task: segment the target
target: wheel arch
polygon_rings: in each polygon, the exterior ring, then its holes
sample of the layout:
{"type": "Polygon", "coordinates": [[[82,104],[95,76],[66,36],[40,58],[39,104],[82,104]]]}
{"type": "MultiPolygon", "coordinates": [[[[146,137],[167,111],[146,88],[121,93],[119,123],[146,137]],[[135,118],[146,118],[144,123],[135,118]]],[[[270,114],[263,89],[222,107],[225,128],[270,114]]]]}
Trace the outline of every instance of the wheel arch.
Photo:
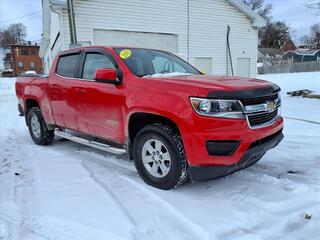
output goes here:
{"type": "Polygon", "coordinates": [[[39,105],[38,101],[33,98],[26,98],[24,102],[24,106],[25,120],[27,120],[28,112],[29,112],[31,108],[35,107],[39,107],[40,109],[40,103],[39,105]]]}
{"type": "Polygon", "coordinates": [[[127,126],[127,144],[128,152],[131,159],[132,157],[132,148],[134,140],[139,131],[144,127],[155,123],[160,123],[165,124],[169,126],[175,130],[181,135],[181,130],[176,122],[172,118],[154,113],[146,112],[135,112],[130,115],[127,126]]]}

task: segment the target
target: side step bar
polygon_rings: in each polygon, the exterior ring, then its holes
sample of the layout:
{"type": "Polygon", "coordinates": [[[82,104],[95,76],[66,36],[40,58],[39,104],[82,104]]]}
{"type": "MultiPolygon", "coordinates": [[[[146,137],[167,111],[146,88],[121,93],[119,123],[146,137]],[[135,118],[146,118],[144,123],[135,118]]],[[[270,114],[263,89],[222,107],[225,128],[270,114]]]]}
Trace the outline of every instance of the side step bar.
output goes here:
{"type": "Polygon", "coordinates": [[[79,137],[66,132],[61,131],[56,129],[55,131],[55,135],[59,136],[59,137],[67,139],[71,141],[86,145],[92,147],[105,151],[118,155],[125,154],[126,152],[126,150],[125,149],[113,147],[109,145],[94,141],[79,137]]]}

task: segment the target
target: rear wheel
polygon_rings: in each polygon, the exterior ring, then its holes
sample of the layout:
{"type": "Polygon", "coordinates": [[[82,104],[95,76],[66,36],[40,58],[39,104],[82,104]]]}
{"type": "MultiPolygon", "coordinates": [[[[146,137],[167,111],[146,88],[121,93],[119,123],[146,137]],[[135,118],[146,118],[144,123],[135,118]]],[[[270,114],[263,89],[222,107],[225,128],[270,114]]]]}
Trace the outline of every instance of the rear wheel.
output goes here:
{"type": "Polygon", "coordinates": [[[43,118],[41,111],[39,107],[34,107],[29,110],[27,117],[27,124],[29,131],[30,135],[34,142],[38,145],[48,145],[53,141],[54,137],[54,130],[48,130],[47,126],[43,118]]]}
{"type": "Polygon", "coordinates": [[[139,174],[146,183],[154,187],[167,190],[174,188],[184,183],[188,179],[187,168],[187,162],[181,138],[179,134],[169,126],[161,124],[155,124],[144,127],[142,130],[140,130],[135,139],[133,145],[133,156],[136,168],[139,174]]]}

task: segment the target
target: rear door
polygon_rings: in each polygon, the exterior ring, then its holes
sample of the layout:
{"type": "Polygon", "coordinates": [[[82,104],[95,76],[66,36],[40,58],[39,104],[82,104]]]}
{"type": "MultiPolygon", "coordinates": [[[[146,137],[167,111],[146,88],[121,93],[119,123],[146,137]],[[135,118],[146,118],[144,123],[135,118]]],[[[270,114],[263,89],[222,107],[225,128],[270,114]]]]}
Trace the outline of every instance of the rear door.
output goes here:
{"type": "Polygon", "coordinates": [[[75,77],[77,73],[77,70],[80,57],[80,51],[73,52],[60,56],[58,61],[57,66],[55,73],[50,76],[50,80],[48,82],[48,90],[54,119],[56,124],[59,126],[75,130],[77,130],[78,126],[77,121],[77,101],[76,97],[77,95],[76,91],[77,85],[76,87],[75,77]]]}
{"type": "Polygon", "coordinates": [[[95,70],[99,68],[110,68],[117,69],[117,63],[110,53],[103,49],[96,49],[90,48],[82,53],[81,62],[80,80],[77,85],[79,93],[77,100],[78,125],[79,131],[95,136],[120,143],[123,143],[124,138],[122,112],[124,104],[123,86],[102,82],[96,82],[94,79],[95,70]]]}

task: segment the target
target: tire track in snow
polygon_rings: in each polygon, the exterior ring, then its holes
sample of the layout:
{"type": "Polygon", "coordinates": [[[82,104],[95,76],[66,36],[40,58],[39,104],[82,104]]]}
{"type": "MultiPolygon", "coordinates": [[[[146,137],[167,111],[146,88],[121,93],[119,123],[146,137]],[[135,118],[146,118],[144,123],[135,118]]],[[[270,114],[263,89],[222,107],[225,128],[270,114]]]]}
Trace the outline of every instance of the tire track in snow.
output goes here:
{"type": "MultiPolygon", "coordinates": [[[[148,201],[145,199],[149,199],[149,201],[153,202],[158,205],[162,206],[157,214],[163,214],[165,221],[169,220],[169,224],[173,224],[173,228],[178,230],[177,237],[172,238],[176,240],[179,236],[183,236],[183,239],[202,239],[200,240],[210,239],[207,231],[202,227],[187,217],[170,204],[154,193],[152,191],[148,190],[149,186],[144,186],[145,183],[140,184],[132,179],[125,176],[119,176],[124,180],[134,187],[137,190],[144,194],[144,201],[148,201]],[[165,214],[161,211],[165,208],[165,214]]],[[[162,190],[155,190],[158,191],[164,191],[162,190]]],[[[176,230],[172,230],[173,232],[176,230]]]]}
{"type": "MultiPolygon", "coordinates": [[[[87,240],[91,239],[98,240],[106,240],[105,236],[108,236],[108,239],[117,240],[129,240],[109,232],[99,231],[98,229],[87,226],[80,224],[49,216],[29,216],[27,217],[20,214],[19,210],[9,204],[5,204],[7,205],[0,206],[0,220],[1,220],[16,226],[22,230],[26,230],[35,235],[48,240],[87,240]]],[[[22,239],[24,239],[22,235],[22,239]]]]}
{"type": "MultiPolygon", "coordinates": [[[[9,205],[5,204],[6,205],[0,206],[0,219],[7,223],[17,226],[17,228],[21,230],[19,232],[23,230],[27,230],[32,232],[36,235],[49,240],[54,239],[59,239],[59,237],[63,239],[74,239],[71,234],[66,231],[62,231],[58,228],[56,228],[52,225],[48,226],[45,226],[38,221],[35,220],[35,218],[23,216],[22,215],[19,211],[19,210],[9,205]]],[[[1,235],[0,238],[1,240],[1,235]]]]}
{"type": "MultiPolygon", "coordinates": [[[[132,229],[134,229],[134,222],[127,213],[123,206],[117,200],[109,189],[104,185],[99,182],[88,168],[84,163],[85,162],[96,161],[100,161],[89,155],[84,154],[82,153],[87,151],[78,150],[79,146],[81,149],[82,147],[86,148],[87,147],[76,143],[70,142],[71,145],[77,145],[71,147],[78,147],[76,152],[65,151],[67,149],[59,149],[62,151],[56,151],[57,149],[50,148],[46,148],[45,151],[53,155],[60,156],[64,158],[71,158],[76,160],[85,171],[87,173],[85,178],[78,180],[67,182],[64,184],[55,185],[49,188],[42,189],[44,191],[48,191],[53,189],[62,188],[73,184],[77,184],[82,182],[93,181],[102,191],[112,202],[115,206],[111,205],[110,207],[115,207],[121,211],[124,217],[123,221],[127,220],[132,226],[132,229]],[[89,161],[87,156],[89,156],[89,161]]],[[[110,163],[110,166],[119,168],[121,166],[110,163]]],[[[122,170],[128,170],[130,169],[122,168],[122,170]]],[[[106,159],[106,157],[103,158],[106,159]]]]}
{"type": "Polygon", "coordinates": [[[320,125],[320,122],[308,120],[299,118],[289,117],[285,117],[283,118],[293,120],[305,122],[313,124],[320,125]]]}
{"type": "Polygon", "coordinates": [[[166,239],[188,239],[192,240],[201,239],[209,239],[208,233],[200,226],[193,222],[172,206],[150,191],[141,186],[146,183],[133,180],[129,175],[117,175],[112,172],[113,177],[108,174],[108,179],[105,175],[105,171],[106,167],[99,162],[93,162],[85,160],[83,164],[87,164],[88,169],[101,185],[103,185],[106,190],[114,196],[115,200],[121,203],[124,209],[130,217],[135,225],[135,230],[133,233],[136,239],[155,239],[159,240],[166,239]],[[130,199],[125,198],[122,196],[129,196],[130,199]],[[104,169],[101,171],[101,165],[104,169]]]}
{"type": "MultiPolygon", "coordinates": [[[[134,227],[133,229],[135,229],[136,224],[134,220],[126,209],[121,202],[119,202],[117,198],[110,189],[97,178],[96,178],[94,174],[90,169],[90,168],[83,163],[84,161],[81,162],[82,165],[87,171],[92,180],[98,184],[114,201],[117,204],[128,219],[129,221],[134,227]]],[[[133,236],[135,240],[136,238],[134,237],[134,233],[133,236]]]]}
{"type": "Polygon", "coordinates": [[[107,156],[100,154],[105,152],[94,150],[85,150],[91,148],[74,143],[70,144],[81,149],[75,154],[71,155],[81,160],[84,167],[86,167],[92,177],[119,205],[134,225],[136,230],[133,233],[137,239],[144,239],[143,236],[147,239],[177,239],[183,236],[183,239],[209,239],[208,233],[203,228],[186,217],[172,206],[150,191],[141,186],[145,184],[139,178],[133,163],[109,154],[107,156]],[[126,203],[129,199],[123,199],[123,196],[128,196],[128,190],[130,190],[129,195],[137,198],[129,202],[129,205],[135,203],[138,205],[133,208],[128,207],[126,203]],[[105,179],[106,170],[113,175],[114,180],[110,182],[105,179]],[[104,169],[99,178],[96,172],[91,170],[91,167],[100,168],[104,169]],[[146,206],[147,210],[135,211],[142,205],[146,206]],[[133,187],[127,187],[123,190],[123,186],[129,185],[133,187]],[[156,226],[162,230],[156,229],[156,226]]]}
{"type": "MultiPolygon", "coordinates": [[[[8,181],[9,187],[6,192],[8,194],[6,199],[3,200],[1,205],[4,205],[8,202],[12,201],[12,204],[15,204],[15,219],[22,218],[18,225],[14,224],[11,220],[11,224],[17,225],[17,229],[12,237],[19,239],[24,239],[26,228],[30,232],[34,232],[32,225],[25,225],[25,219],[31,218],[27,209],[29,209],[25,205],[29,195],[34,195],[35,191],[34,181],[33,177],[32,168],[32,159],[31,161],[24,159],[25,153],[21,151],[17,151],[16,145],[23,145],[21,138],[15,138],[12,136],[19,136],[19,133],[13,127],[17,125],[11,125],[6,129],[8,134],[5,139],[4,154],[8,160],[10,158],[10,168],[7,174],[6,178],[10,178],[13,180],[8,181]],[[15,152],[15,154],[11,154],[15,152]]],[[[1,206],[2,210],[1,217],[7,216],[7,219],[10,223],[10,213],[4,211],[2,206],[1,206]]],[[[8,228],[9,236],[11,231],[9,230],[13,227],[8,228]]]]}

